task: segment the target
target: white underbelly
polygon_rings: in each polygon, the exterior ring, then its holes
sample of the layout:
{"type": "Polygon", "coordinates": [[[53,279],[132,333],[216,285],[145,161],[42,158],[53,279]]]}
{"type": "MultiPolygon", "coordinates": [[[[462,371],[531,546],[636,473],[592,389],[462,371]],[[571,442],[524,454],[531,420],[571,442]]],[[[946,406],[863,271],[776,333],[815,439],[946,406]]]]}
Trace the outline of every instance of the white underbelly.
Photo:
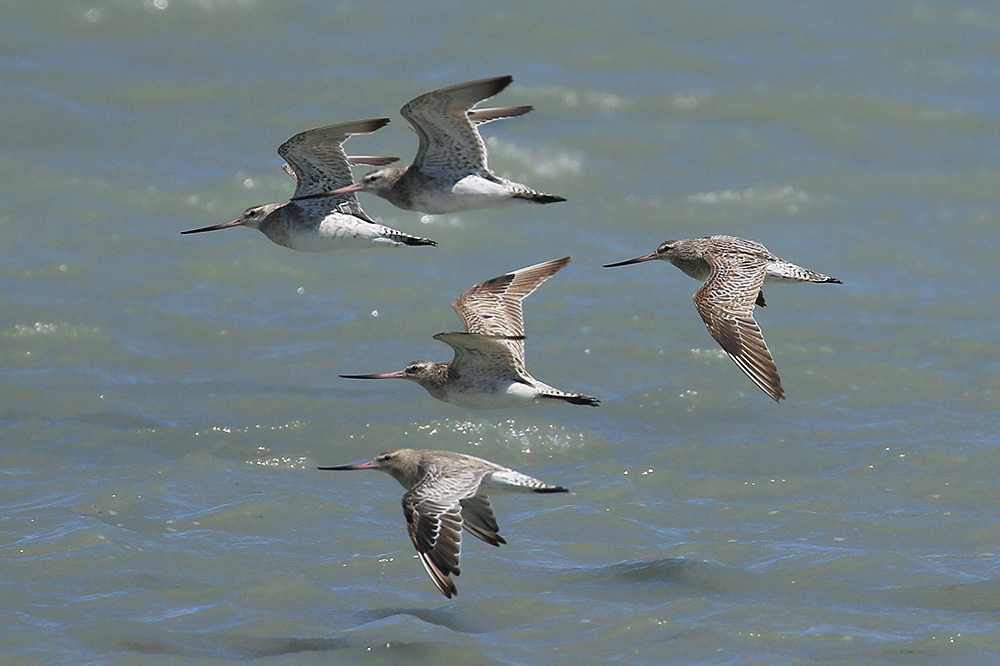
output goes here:
{"type": "Polygon", "coordinates": [[[520,407],[525,407],[534,404],[539,391],[520,382],[505,382],[486,387],[468,387],[456,386],[447,391],[445,401],[460,407],[476,409],[490,409],[520,407]]]}
{"type": "Polygon", "coordinates": [[[469,175],[462,178],[449,188],[431,188],[424,191],[416,198],[414,209],[433,215],[452,213],[465,210],[497,207],[515,203],[520,200],[512,198],[512,191],[502,183],[497,183],[477,175],[469,175]]]}
{"type": "Polygon", "coordinates": [[[389,229],[381,225],[368,223],[353,216],[333,213],[324,218],[317,227],[289,234],[287,246],[297,251],[316,252],[345,248],[365,248],[401,245],[402,244],[386,236],[389,229]]]}

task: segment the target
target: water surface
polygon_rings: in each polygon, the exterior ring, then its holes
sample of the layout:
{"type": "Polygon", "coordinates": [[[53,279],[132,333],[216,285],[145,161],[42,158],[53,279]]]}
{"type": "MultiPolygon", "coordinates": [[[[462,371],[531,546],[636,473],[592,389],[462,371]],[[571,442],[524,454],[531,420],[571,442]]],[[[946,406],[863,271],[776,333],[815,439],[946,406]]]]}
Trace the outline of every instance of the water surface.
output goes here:
{"type": "Polygon", "coordinates": [[[633,664],[983,664],[1000,655],[997,408],[1000,401],[1000,300],[996,286],[1000,11],[987,2],[764,3],[508,3],[493,10],[451,3],[99,0],[3,4],[2,44],[0,355],[3,367],[0,462],[1,655],[11,664],[320,663],[633,664]],[[535,105],[534,113],[485,128],[494,169],[569,201],[422,219],[365,195],[362,206],[391,226],[438,240],[440,247],[305,255],[276,246],[251,229],[181,237],[179,231],[234,219],[248,206],[287,199],[293,188],[274,149],[308,127],[390,115],[388,128],[351,142],[355,152],[412,158],[416,141],[396,110],[415,94],[466,80],[510,73],[516,80],[494,103],[535,105]],[[603,399],[599,410],[558,404],[522,411],[472,412],[438,402],[409,382],[347,382],[336,374],[396,370],[413,358],[449,359],[451,350],[430,336],[461,326],[449,302],[472,284],[510,270],[569,254],[574,261],[526,301],[529,366],[538,379],[603,399]],[[384,475],[318,472],[315,465],[351,462],[399,446],[442,448],[479,455],[574,490],[570,496],[500,496],[493,502],[508,546],[497,550],[468,539],[457,598],[446,601],[426,578],[407,539],[396,482],[384,475]],[[780,256],[844,280],[844,285],[776,285],[759,317],[789,398],[773,404],[717,349],[690,302],[697,283],[663,262],[608,270],[600,265],[650,252],[663,240],[727,232],[760,241],[780,256]]]}

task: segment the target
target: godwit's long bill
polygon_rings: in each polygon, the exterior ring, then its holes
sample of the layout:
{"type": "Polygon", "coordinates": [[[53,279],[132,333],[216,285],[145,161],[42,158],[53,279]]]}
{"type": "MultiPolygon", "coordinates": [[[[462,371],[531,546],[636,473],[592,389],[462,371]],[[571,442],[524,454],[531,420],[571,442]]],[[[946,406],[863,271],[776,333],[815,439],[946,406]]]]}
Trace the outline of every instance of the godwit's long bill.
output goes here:
{"type": "Polygon", "coordinates": [[[452,362],[414,361],[398,372],[358,375],[340,375],[350,379],[406,379],[417,382],[438,400],[469,408],[493,408],[523,406],[554,399],[580,405],[598,406],[599,400],[591,396],[561,391],[535,379],[526,371],[524,356],[524,331],[522,301],[542,283],[569,263],[570,256],[524,268],[489,280],[472,287],[451,304],[464,322],[465,332],[438,333],[434,338],[450,345],[455,352],[452,362]]]}
{"type": "Polygon", "coordinates": [[[410,538],[426,571],[440,591],[449,598],[458,593],[451,576],[460,574],[462,527],[481,540],[496,547],[507,542],[499,535],[499,528],[487,495],[487,491],[553,493],[567,492],[566,488],[551,485],[516,471],[477,457],[448,451],[399,449],[385,452],[366,462],[317,468],[321,470],[343,470],[376,469],[392,475],[407,491],[401,499],[410,538]]]}
{"type": "Polygon", "coordinates": [[[433,215],[508,205],[520,202],[543,204],[565,201],[563,197],[538,192],[525,185],[496,176],[488,167],[486,148],[478,130],[479,125],[499,119],[522,115],[533,108],[528,106],[481,109],[472,109],[474,105],[500,92],[512,82],[512,76],[502,76],[450,86],[421,95],[404,105],[400,112],[419,136],[419,146],[414,162],[407,166],[382,168],[369,173],[356,183],[327,193],[342,194],[364,191],[380,196],[400,208],[433,215]]]}
{"type": "Polygon", "coordinates": [[[705,282],[694,294],[694,303],[709,332],[722,348],[756,385],[775,401],[783,400],[785,395],[777,369],[753,314],[754,305],[766,306],[762,289],[763,284],[777,282],[800,282],[841,283],[841,280],[808,270],[775,256],[760,243],[728,235],[715,235],[702,238],[665,241],[655,252],[628,260],[605,265],[606,268],[633,264],[658,259],[672,263],[690,277],[705,282]]]}
{"type": "Polygon", "coordinates": [[[243,226],[258,229],[274,243],[299,251],[322,251],[346,247],[385,247],[411,245],[436,245],[436,241],[407,234],[375,222],[363,211],[354,194],[329,192],[352,182],[351,164],[378,166],[388,164],[399,159],[388,157],[347,157],[341,145],[351,136],[370,133],[390,122],[386,117],[338,124],[311,130],[295,135],[279,147],[278,154],[286,160],[283,169],[296,180],[296,188],[292,200],[284,204],[273,203],[248,208],[240,218],[226,223],[180,232],[190,234],[243,226]]]}

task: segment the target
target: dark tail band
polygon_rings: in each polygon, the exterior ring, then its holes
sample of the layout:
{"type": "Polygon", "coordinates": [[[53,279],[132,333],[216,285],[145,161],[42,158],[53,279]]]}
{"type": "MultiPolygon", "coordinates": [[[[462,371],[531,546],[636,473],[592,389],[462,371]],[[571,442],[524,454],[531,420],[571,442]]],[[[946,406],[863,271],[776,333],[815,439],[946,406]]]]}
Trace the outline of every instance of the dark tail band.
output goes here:
{"type": "Polygon", "coordinates": [[[593,396],[581,395],[543,395],[544,398],[560,400],[576,405],[584,405],[596,407],[600,405],[600,400],[593,396]]]}
{"type": "Polygon", "coordinates": [[[538,204],[546,204],[566,201],[566,198],[555,195],[540,193],[521,193],[519,194],[515,194],[513,198],[521,199],[538,204]]]}

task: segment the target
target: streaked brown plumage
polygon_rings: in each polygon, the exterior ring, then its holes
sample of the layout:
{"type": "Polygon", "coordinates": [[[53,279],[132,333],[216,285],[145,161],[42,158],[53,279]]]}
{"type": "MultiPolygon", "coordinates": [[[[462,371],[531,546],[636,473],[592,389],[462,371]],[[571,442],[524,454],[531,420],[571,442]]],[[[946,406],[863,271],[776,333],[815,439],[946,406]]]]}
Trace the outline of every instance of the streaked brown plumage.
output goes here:
{"type": "Polygon", "coordinates": [[[555,399],[575,404],[597,406],[600,401],[591,396],[561,391],[535,379],[526,371],[525,362],[522,301],[542,283],[569,263],[571,258],[565,257],[524,268],[477,284],[458,297],[452,304],[465,326],[466,332],[438,333],[434,338],[448,344],[455,351],[452,362],[414,361],[398,372],[361,375],[340,375],[350,379],[371,379],[402,378],[417,382],[437,399],[461,406],[473,408],[497,408],[529,405],[544,399],[555,399]]]}
{"type": "Polygon", "coordinates": [[[733,360],[759,388],[776,401],[784,399],[785,395],[777,369],[753,314],[754,305],[766,306],[762,289],[763,283],[780,282],[802,282],[841,283],[841,280],[806,269],[777,257],[760,243],[729,235],[717,235],[694,239],[674,240],[663,242],[655,252],[625,261],[604,265],[609,268],[659,259],[670,262],[693,278],[705,282],[694,294],[694,303],[709,332],[733,360]]]}
{"type": "Polygon", "coordinates": [[[499,535],[499,528],[486,491],[526,491],[542,493],[568,492],[566,488],[550,485],[529,476],[478,457],[442,450],[397,449],[385,452],[366,462],[318,468],[324,470],[376,469],[391,474],[407,491],[401,500],[410,538],[426,571],[440,591],[449,599],[458,592],[450,576],[460,574],[461,540],[463,527],[479,539],[493,546],[498,546],[507,542],[499,535]]]}

